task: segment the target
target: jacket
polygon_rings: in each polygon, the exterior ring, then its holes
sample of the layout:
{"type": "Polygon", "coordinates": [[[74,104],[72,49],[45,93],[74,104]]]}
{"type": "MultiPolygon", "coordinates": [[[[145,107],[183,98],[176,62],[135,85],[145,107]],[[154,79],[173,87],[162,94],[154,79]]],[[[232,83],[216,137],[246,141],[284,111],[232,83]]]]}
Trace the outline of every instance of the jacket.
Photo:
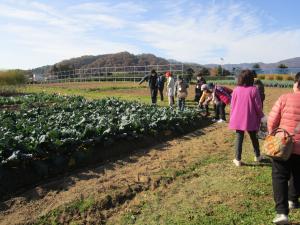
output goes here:
{"type": "Polygon", "coordinates": [[[149,75],[145,75],[141,80],[139,83],[140,84],[144,82],[144,81],[148,81],[149,88],[152,89],[157,89],[158,87],[158,78],[157,74],[151,75],[151,74],[149,75]]]}
{"type": "Polygon", "coordinates": [[[260,124],[261,118],[264,116],[262,110],[262,105],[258,89],[254,86],[242,87],[244,86],[238,86],[233,90],[232,95],[231,104],[230,117],[229,128],[234,130],[251,131],[258,131],[260,124]]]}
{"type": "Polygon", "coordinates": [[[177,91],[177,97],[181,99],[185,99],[186,98],[188,94],[187,90],[188,86],[188,84],[184,81],[177,80],[175,84],[175,87],[177,91]]]}
{"type": "Polygon", "coordinates": [[[167,80],[167,96],[174,96],[175,94],[175,82],[173,77],[168,77],[167,80]]]}
{"type": "Polygon", "coordinates": [[[212,93],[210,91],[206,90],[204,90],[199,101],[200,104],[207,103],[212,100],[212,93]]]}
{"type": "MultiPolygon", "coordinates": [[[[300,122],[300,91],[298,91],[294,93],[285,94],[279,97],[279,98],[274,105],[270,113],[269,112],[268,123],[268,131],[269,133],[273,131],[274,129],[279,127],[284,129],[288,131],[290,134],[294,134],[294,130],[300,122]]],[[[294,146],[293,153],[296,154],[300,155],[300,133],[296,133],[294,137],[294,142],[295,140],[294,146]]]]}
{"type": "Polygon", "coordinates": [[[232,90],[229,88],[222,86],[218,86],[216,85],[213,92],[213,100],[216,102],[220,102],[220,101],[227,105],[230,104],[231,100],[231,96],[232,90]]]}

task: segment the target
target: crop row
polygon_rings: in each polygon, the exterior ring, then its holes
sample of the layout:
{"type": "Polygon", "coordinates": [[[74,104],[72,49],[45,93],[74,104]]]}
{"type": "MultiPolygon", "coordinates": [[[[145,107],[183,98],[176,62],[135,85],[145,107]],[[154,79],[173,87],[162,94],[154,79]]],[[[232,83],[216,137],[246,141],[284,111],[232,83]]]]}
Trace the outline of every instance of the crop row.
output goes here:
{"type": "Polygon", "coordinates": [[[23,105],[17,110],[4,110],[0,111],[0,165],[18,165],[24,161],[35,159],[45,159],[55,155],[66,155],[71,154],[75,151],[80,151],[89,145],[100,143],[104,145],[109,145],[121,139],[134,139],[142,136],[153,135],[158,135],[161,131],[182,132],[196,125],[201,119],[195,110],[188,109],[182,112],[168,108],[145,105],[137,102],[129,102],[111,98],[99,100],[89,101],[81,97],[65,97],[54,95],[29,95],[24,96],[5,98],[0,98],[0,105],[8,105],[19,104],[23,105]]]}
{"type": "MultiPolygon", "coordinates": [[[[285,88],[289,88],[293,87],[293,81],[285,81],[267,80],[262,80],[262,81],[266,88],[267,87],[274,87],[285,88]]],[[[222,80],[212,81],[208,80],[207,82],[210,82],[218,84],[227,85],[235,85],[238,83],[234,80],[222,80]]]]}

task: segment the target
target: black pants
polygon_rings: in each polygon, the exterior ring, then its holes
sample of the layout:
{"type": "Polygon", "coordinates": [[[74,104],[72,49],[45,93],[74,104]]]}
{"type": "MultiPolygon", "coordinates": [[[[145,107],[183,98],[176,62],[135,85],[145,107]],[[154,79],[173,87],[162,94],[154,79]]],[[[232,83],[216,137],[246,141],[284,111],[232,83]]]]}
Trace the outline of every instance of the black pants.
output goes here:
{"type": "Polygon", "coordinates": [[[157,100],[157,95],[158,89],[156,88],[152,89],[154,88],[150,88],[150,92],[151,96],[152,104],[156,104],[157,100]]]}
{"type": "Polygon", "coordinates": [[[295,202],[297,202],[299,197],[300,189],[300,155],[291,155],[290,160],[284,161],[272,160],[272,182],[273,190],[275,205],[276,212],[279,214],[288,214],[289,212],[288,204],[288,200],[295,202]]]}
{"type": "Polygon", "coordinates": [[[162,101],[164,100],[163,92],[164,88],[160,88],[157,90],[159,90],[161,102],[162,101]]]}
{"type": "Polygon", "coordinates": [[[215,119],[220,120],[218,119],[226,120],[225,111],[226,104],[222,102],[217,102],[219,103],[215,104],[215,119]]]}
{"type": "Polygon", "coordinates": [[[203,91],[202,93],[201,89],[199,89],[195,88],[195,96],[194,100],[195,102],[199,102],[200,98],[201,98],[203,91]]]}
{"type": "MultiPolygon", "coordinates": [[[[242,151],[242,147],[244,136],[244,131],[238,130],[236,130],[236,141],[235,146],[236,152],[235,156],[237,160],[241,160],[242,151]]],[[[260,156],[260,152],[258,139],[256,135],[256,131],[248,131],[254,150],[255,156],[258,157],[260,156]]]]}

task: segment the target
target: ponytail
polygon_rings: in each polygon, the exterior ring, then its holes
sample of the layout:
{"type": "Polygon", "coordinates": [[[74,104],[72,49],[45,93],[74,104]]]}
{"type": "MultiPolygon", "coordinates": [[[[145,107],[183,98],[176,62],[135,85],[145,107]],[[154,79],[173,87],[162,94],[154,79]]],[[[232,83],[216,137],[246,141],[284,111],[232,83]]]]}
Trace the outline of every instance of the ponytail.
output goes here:
{"type": "Polygon", "coordinates": [[[295,76],[294,83],[297,83],[297,88],[300,89],[300,72],[298,72],[295,76]]]}

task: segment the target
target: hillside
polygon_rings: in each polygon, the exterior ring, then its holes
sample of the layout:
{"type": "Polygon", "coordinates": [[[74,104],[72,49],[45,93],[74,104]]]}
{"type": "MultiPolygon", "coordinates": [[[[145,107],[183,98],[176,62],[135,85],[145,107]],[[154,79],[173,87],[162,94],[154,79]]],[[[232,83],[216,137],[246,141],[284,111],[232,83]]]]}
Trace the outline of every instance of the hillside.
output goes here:
{"type": "MultiPolygon", "coordinates": [[[[41,74],[55,70],[68,70],[83,68],[108,67],[111,66],[135,66],[156,65],[179,64],[183,63],[172,59],[166,59],[156,56],[152,54],[145,54],[135,55],[128,52],[119,52],[121,53],[99,55],[95,56],[90,55],[64,60],[53,65],[40,67],[35,69],[33,69],[33,73],[41,74]]],[[[277,68],[279,64],[284,64],[291,68],[300,68],[300,56],[295,58],[288,59],[273,63],[269,63],[257,62],[262,69],[277,68]]],[[[191,68],[196,71],[204,67],[213,68],[218,66],[218,64],[207,64],[203,65],[195,63],[184,63],[184,69],[191,68]]],[[[224,68],[228,70],[232,70],[232,68],[252,68],[256,62],[251,63],[229,64],[224,64],[224,68]]]]}

